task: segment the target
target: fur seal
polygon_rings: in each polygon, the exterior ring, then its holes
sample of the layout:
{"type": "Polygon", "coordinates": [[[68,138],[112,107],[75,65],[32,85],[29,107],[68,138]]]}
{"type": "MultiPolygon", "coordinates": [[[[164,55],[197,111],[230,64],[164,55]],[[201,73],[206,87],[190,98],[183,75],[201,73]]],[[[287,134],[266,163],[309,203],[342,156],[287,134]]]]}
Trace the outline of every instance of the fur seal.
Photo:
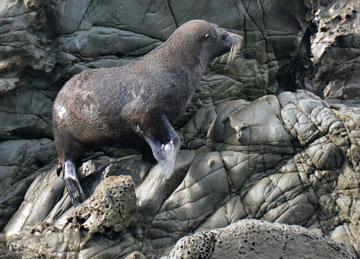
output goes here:
{"type": "Polygon", "coordinates": [[[190,99],[195,89],[199,84],[208,64],[216,57],[231,51],[229,56],[233,57],[236,50],[240,48],[242,37],[238,35],[228,32],[217,25],[203,20],[192,20],[180,26],[163,44],[140,59],[129,64],[119,67],[91,69],[76,75],[67,81],[56,97],[53,107],[53,121],[54,137],[59,163],[59,169],[64,169],[64,181],[72,202],[77,207],[85,198],[84,194],[76,174],[76,167],[84,156],[86,152],[98,146],[105,146],[136,147],[142,137],[150,147],[155,158],[162,167],[165,178],[169,178],[173,171],[177,155],[180,148],[180,140],[172,125],[183,111],[190,99]]]}

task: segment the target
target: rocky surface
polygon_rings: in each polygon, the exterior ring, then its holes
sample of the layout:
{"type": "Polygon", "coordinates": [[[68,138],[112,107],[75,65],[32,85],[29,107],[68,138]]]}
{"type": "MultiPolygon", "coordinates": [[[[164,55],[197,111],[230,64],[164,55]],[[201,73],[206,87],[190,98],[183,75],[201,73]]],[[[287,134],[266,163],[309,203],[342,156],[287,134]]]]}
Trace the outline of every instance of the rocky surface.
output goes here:
{"type": "Polygon", "coordinates": [[[0,143],[0,189],[2,190],[0,193],[0,228],[2,228],[6,223],[11,215],[15,212],[22,201],[25,193],[27,189],[36,177],[45,170],[46,172],[49,168],[48,163],[55,158],[55,154],[54,145],[52,141],[48,139],[34,139],[30,140],[8,140],[0,143]]]}
{"type": "MultiPolygon", "coordinates": [[[[66,255],[73,253],[86,258],[98,253],[109,254],[140,251],[146,255],[164,255],[181,237],[196,232],[222,228],[246,218],[254,218],[274,222],[300,225],[329,236],[351,248],[353,252],[359,252],[358,207],[358,193],[360,165],[360,119],[358,109],[345,106],[332,107],[315,95],[306,91],[297,91],[265,96],[252,102],[236,100],[200,109],[198,114],[184,127],[183,140],[185,147],[189,145],[193,149],[183,149],[177,161],[174,175],[168,180],[163,179],[160,166],[151,167],[136,156],[118,159],[101,156],[85,163],[79,173],[84,177],[82,181],[89,199],[74,212],[66,192],[61,196],[64,191],[63,181],[57,177],[54,169],[39,176],[27,193],[24,202],[4,229],[10,246],[23,247],[17,251],[23,252],[29,243],[36,243],[32,237],[31,241],[17,240],[17,236],[28,238],[26,233],[34,233],[39,226],[45,226],[47,236],[53,233],[59,234],[56,225],[70,217],[76,219],[71,222],[72,229],[79,224],[89,233],[98,232],[87,241],[88,246],[67,246],[66,255]],[[136,192],[138,216],[133,222],[130,215],[126,218],[135,224],[127,228],[126,234],[119,234],[115,223],[107,220],[93,221],[93,217],[100,218],[109,209],[112,215],[126,215],[113,206],[112,198],[104,199],[100,192],[114,195],[113,188],[124,188],[124,183],[108,179],[123,174],[134,175],[137,171],[141,171],[131,198],[124,203],[126,208],[132,211],[136,192]],[[208,144],[195,147],[192,135],[184,129],[195,129],[191,125],[198,125],[197,138],[208,144]],[[101,178],[105,178],[93,194],[95,187],[101,178]],[[213,111],[212,116],[208,116],[204,109],[213,111]],[[98,205],[103,208],[99,214],[98,205]]],[[[304,239],[297,238],[290,253],[302,253],[306,248],[304,239]]],[[[57,247],[56,243],[44,244],[39,241],[41,247],[57,247]]],[[[319,242],[319,246],[329,246],[323,237],[319,242]]],[[[120,223],[120,231],[130,225],[120,223]]],[[[336,248],[324,251],[324,253],[335,253],[336,248]]],[[[317,238],[309,234],[308,241],[317,238]]],[[[304,235],[298,231],[294,235],[304,235]]]]}
{"type": "Polygon", "coordinates": [[[314,78],[314,90],[320,95],[334,102],[342,102],[352,106],[359,106],[360,102],[360,90],[359,86],[360,74],[360,18],[359,14],[360,10],[360,4],[358,0],[341,1],[323,1],[323,4],[317,13],[318,31],[312,40],[312,52],[314,56],[315,73],[314,78]]]}
{"type": "Polygon", "coordinates": [[[268,250],[275,251],[284,258],[294,255],[314,257],[334,255],[352,257],[344,248],[321,235],[326,235],[343,244],[356,256],[360,253],[359,206],[360,166],[359,17],[360,8],[358,0],[338,1],[333,0],[257,1],[246,0],[224,1],[165,0],[153,1],[111,0],[106,2],[86,0],[2,0],[0,6],[0,188],[6,191],[0,192],[0,226],[6,235],[0,235],[0,255],[13,256],[3,250],[4,238],[12,250],[25,258],[55,256],[69,258],[135,258],[179,256],[183,252],[191,251],[184,258],[192,258],[198,247],[208,248],[213,258],[230,256],[223,251],[238,252],[266,257],[263,252],[268,250]],[[72,75],[89,68],[123,65],[138,58],[160,45],[182,23],[195,18],[206,19],[243,36],[244,45],[232,64],[227,65],[225,56],[214,61],[200,85],[189,108],[176,126],[183,142],[173,177],[168,180],[162,178],[161,168],[143,160],[131,151],[107,149],[88,159],[79,170],[88,200],[76,209],[72,207],[62,180],[55,172],[55,153],[52,142],[51,107],[57,92],[72,75]],[[259,239],[274,235],[284,242],[267,242],[245,246],[247,238],[259,239]],[[307,91],[279,92],[298,88],[311,90],[326,101],[307,91]],[[232,238],[240,233],[249,234],[239,242],[232,238]],[[312,231],[281,225],[276,223],[304,226],[312,231]],[[262,219],[275,224],[251,220],[247,218],[262,219]],[[314,243],[318,249],[313,250],[306,242],[314,243]]]}
{"type": "Polygon", "coordinates": [[[227,258],[231,259],[242,258],[330,258],[334,259],[341,258],[356,258],[343,246],[330,239],[301,227],[275,223],[271,223],[255,220],[242,220],[232,224],[225,228],[215,229],[208,232],[201,232],[183,238],[178,241],[168,256],[162,258],[227,258]]]}
{"type": "MultiPolygon", "coordinates": [[[[7,238],[9,244],[12,251],[22,255],[23,258],[36,258],[42,256],[49,258],[70,258],[77,257],[80,251],[89,258],[89,254],[94,254],[84,249],[89,241],[92,246],[94,240],[98,239],[94,236],[98,233],[109,235],[113,232],[124,232],[136,219],[136,208],[135,187],[131,176],[109,176],[103,180],[88,199],[78,207],[69,209],[66,213],[56,220],[53,217],[58,217],[61,212],[58,207],[64,204],[64,199],[61,200],[50,213],[45,220],[36,222],[32,217],[32,223],[39,223],[30,228],[25,228],[20,232],[15,232],[17,226],[18,228],[19,221],[10,221],[10,225],[7,238]]],[[[45,203],[50,201],[43,198],[44,189],[35,188],[30,190],[29,196],[36,196],[37,200],[42,199],[45,203]]],[[[22,215],[30,207],[23,203],[24,206],[20,209],[22,216],[32,216],[34,215],[22,215]]],[[[29,224],[29,217],[27,217],[26,224],[29,224]]],[[[37,210],[37,216],[42,213],[37,210]]],[[[99,253],[99,248],[95,251],[99,253]]]]}

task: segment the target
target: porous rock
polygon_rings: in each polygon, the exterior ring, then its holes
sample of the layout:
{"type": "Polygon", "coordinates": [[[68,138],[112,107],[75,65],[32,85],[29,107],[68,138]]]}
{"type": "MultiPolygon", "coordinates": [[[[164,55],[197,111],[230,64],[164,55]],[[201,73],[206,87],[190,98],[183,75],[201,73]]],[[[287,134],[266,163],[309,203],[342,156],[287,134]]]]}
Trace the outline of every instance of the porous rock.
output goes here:
{"type": "Polygon", "coordinates": [[[100,185],[96,188],[95,193],[72,212],[68,217],[73,219],[73,224],[78,222],[81,224],[81,228],[87,230],[91,234],[99,232],[100,233],[110,229],[116,232],[123,231],[132,223],[136,220],[136,207],[135,186],[131,176],[109,176],[102,181],[100,185]]]}
{"type": "Polygon", "coordinates": [[[176,244],[168,256],[163,257],[164,259],[179,258],[227,258],[231,259],[242,258],[336,258],[356,258],[346,247],[326,237],[310,231],[302,227],[254,220],[241,220],[232,224],[225,228],[215,229],[208,232],[199,232],[181,239],[176,244]]]}
{"type": "MultiPolygon", "coordinates": [[[[56,257],[77,258],[80,252],[86,253],[86,245],[88,241],[92,241],[93,235],[96,233],[124,232],[129,226],[137,220],[136,211],[136,203],[134,182],[130,176],[109,176],[102,181],[97,187],[93,195],[78,207],[73,208],[55,222],[51,224],[45,220],[38,224],[32,227],[25,227],[20,231],[16,233],[8,231],[6,234],[6,238],[10,245],[10,249],[26,258],[41,258],[41,256],[56,257]]],[[[103,246],[109,245],[105,243],[103,246]]],[[[101,239],[98,244],[102,241],[101,239]]]]}

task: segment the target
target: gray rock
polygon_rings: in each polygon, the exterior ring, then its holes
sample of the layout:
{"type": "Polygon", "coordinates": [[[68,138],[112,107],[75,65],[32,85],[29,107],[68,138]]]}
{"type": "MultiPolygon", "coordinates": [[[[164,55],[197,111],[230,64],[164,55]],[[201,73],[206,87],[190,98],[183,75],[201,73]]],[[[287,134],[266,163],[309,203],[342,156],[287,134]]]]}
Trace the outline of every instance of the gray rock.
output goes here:
{"type": "Polygon", "coordinates": [[[360,11],[360,3],[355,0],[351,1],[330,1],[320,8],[316,17],[319,29],[312,41],[312,52],[314,56],[315,71],[314,82],[314,87],[317,93],[331,100],[331,102],[337,103],[341,102],[353,106],[359,106],[360,100],[359,74],[360,68],[359,62],[360,46],[360,17],[358,14],[360,11]]]}
{"type": "Polygon", "coordinates": [[[290,226],[282,224],[253,220],[242,220],[232,224],[225,228],[215,229],[208,232],[199,232],[193,235],[185,237],[179,240],[169,254],[169,255],[162,258],[227,258],[231,259],[242,258],[335,258],[357,258],[343,246],[326,237],[320,235],[298,226],[290,226]]]}
{"type": "Polygon", "coordinates": [[[51,120],[52,100],[47,94],[46,92],[23,89],[24,90],[14,90],[11,94],[0,97],[0,118],[1,122],[0,131],[0,139],[4,139],[39,138],[52,138],[52,124],[51,120]]]}
{"type": "Polygon", "coordinates": [[[48,139],[40,139],[36,140],[13,140],[5,141],[0,143],[0,189],[3,190],[0,195],[0,228],[1,230],[20,205],[27,190],[36,177],[43,171],[47,171],[49,167],[45,165],[55,158],[55,152],[53,142],[48,139]]]}
{"type": "MultiPolygon", "coordinates": [[[[12,234],[8,231],[7,240],[11,242],[11,250],[19,254],[23,254],[23,258],[40,258],[41,256],[75,258],[75,257],[90,258],[89,254],[91,249],[91,244],[89,244],[90,249],[85,249],[88,241],[92,239],[95,233],[124,232],[130,224],[136,223],[136,203],[134,183],[130,176],[109,176],[102,181],[93,194],[93,195],[78,207],[73,209],[53,225],[43,222],[30,228],[25,228],[17,234],[12,234]],[[78,254],[81,250],[82,255],[78,254]]],[[[43,203],[51,202],[48,196],[39,195],[44,199],[43,203]]],[[[101,248],[97,242],[97,252],[102,249],[106,248],[109,244],[104,244],[101,248]]],[[[48,190],[40,190],[47,194],[52,193],[57,196],[56,191],[52,191],[48,190]]],[[[117,253],[126,251],[127,247],[125,247],[125,251],[120,251],[121,246],[116,249],[117,253]]]]}
{"type": "MultiPolygon", "coordinates": [[[[55,171],[38,176],[26,194],[24,202],[4,229],[10,245],[25,247],[29,245],[25,239],[11,239],[37,226],[45,226],[46,234],[59,238],[60,232],[55,229],[67,224],[69,218],[77,218],[78,224],[97,233],[86,241],[90,248],[79,247],[74,250],[62,250],[63,255],[69,256],[75,250],[78,257],[87,258],[99,253],[113,255],[120,252],[124,256],[139,250],[146,256],[165,256],[181,237],[201,231],[208,231],[206,235],[210,239],[214,238],[212,230],[234,224],[242,219],[251,218],[306,227],[324,235],[328,235],[359,253],[358,205],[360,201],[355,194],[359,189],[360,151],[360,119],[358,109],[340,105],[333,107],[308,91],[297,91],[265,96],[254,101],[234,100],[215,106],[204,107],[188,123],[182,132],[185,146],[200,145],[193,150],[184,149],[180,153],[173,178],[163,180],[160,166],[151,167],[134,155],[121,158],[113,158],[102,156],[88,160],[79,170],[88,199],[84,204],[80,214],[73,213],[80,209],[72,207],[62,181],[56,175],[55,171]],[[103,219],[100,226],[85,215],[92,210],[92,204],[101,198],[92,193],[101,179],[122,174],[131,175],[136,181],[135,191],[139,216],[136,226],[128,227],[125,233],[111,237],[105,229],[111,229],[117,224],[103,219]]],[[[317,235],[300,234],[299,230],[289,242],[293,244],[287,249],[268,242],[256,243],[254,250],[240,250],[246,253],[256,253],[261,257],[265,248],[261,245],[270,245],[284,257],[309,252],[312,257],[315,250],[307,249],[304,240],[313,240],[320,248],[331,242],[324,238],[316,239],[317,235]]],[[[208,243],[198,240],[202,247],[223,253],[225,249],[215,243],[208,243]]],[[[335,245],[322,252],[334,257],[335,245]]],[[[287,227],[280,227],[277,233],[288,233],[287,227]]],[[[100,211],[105,211],[109,200],[104,200],[101,206],[106,206],[100,211]]],[[[34,245],[39,242],[42,247],[44,243],[31,239],[34,245]]],[[[50,244],[46,243],[47,249],[56,249],[50,244]]],[[[17,249],[24,255],[28,250],[17,249]]],[[[229,236],[229,247],[233,246],[229,236]]],[[[340,248],[338,256],[342,256],[340,248]]]]}
{"type": "Polygon", "coordinates": [[[183,179],[195,157],[195,152],[191,150],[183,150],[179,152],[179,153],[174,171],[171,178],[167,180],[164,178],[162,170],[159,165],[152,168],[149,172],[148,177],[146,177],[136,189],[136,194],[138,198],[138,207],[140,211],[143,215],[145,220],[153,217],[157,213],[158,213],[164,202],[168,198],[179,183],[183,179]]]}

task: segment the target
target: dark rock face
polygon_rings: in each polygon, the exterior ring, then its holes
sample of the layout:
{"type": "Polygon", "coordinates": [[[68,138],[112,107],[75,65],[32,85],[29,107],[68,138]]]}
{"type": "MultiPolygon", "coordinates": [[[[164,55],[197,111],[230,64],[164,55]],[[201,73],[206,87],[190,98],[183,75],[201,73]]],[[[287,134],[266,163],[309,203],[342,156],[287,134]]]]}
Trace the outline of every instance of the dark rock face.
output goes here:
{"type": "Polygon", "coordinates": [[[280,256],[307,256],[315,259],[319,250],[327,257],[348,258],[360,253],[359,202],[360,145],[359,90],[359,1],[318,1],[318,7],[311,0],[279,1],[254,1],[248,0],[224,1],[164,0],[154,1],[28,0],[17,1],[3,0],[0,5],[0,188],[7,191],[0,192],[0,228],[4,227],[5,237],[0,235],[0,251],[4,240],[16,252],[26,258],[45,256],[72,258],[144,258],[151,255],[176,258],[190,251],[189,259],[205,251],[207,258],[230,257],[229,252],[267,258],[263,251],[275,251],[280,256]],[[226,65],[226,55],[215,60],[208,70],[189,108],[177,126],[182,139],[182,146],[173,177],[167,181],[163,180],[161,169],[126,151],[108,150],[85,162],[79,170],[88,200],[76,209],[72,207],[62,179],[56,175],[51,124],[51,111],[53,100],[65,81],[75,74],[88,68],[119,66],[126,64],[159,46],[180,24],[195,18],[208,20],[244,37],[244,45],[232,64],[226,65]],[[347,246],[353,254],[329,239],[300,228],[280,225],[276,223],[296,224],[329,236],[347,246]],[[292,247],[286,250],[276,242],[269,245],[255,243],[257,239],[276,236],[292,247]],[[307,91],[278,92],[297,88],[311,89],[327,102],[307,91]],[[243,245],[248,238],[254,239],[255,245],[243,245]],[[247,233],[246,237],[238,244],[239,233],[247,233]],[[246,218],[262,219],[276,224],[252,220],[246,218]],[[255,228],[266,235],[252,234],[255,228]],[[317,244],[312,248],[308,246],[309,241],[317,244]]]}
{"type": "Polygon", "coordinates": [[[11,140],[0,142],[0,189],[2,190],[0,193],[0,225],[1,229],[5,225],[9,218],[17,209],[22,200],[27,189],[36,177],[42,172],[49,169],[49,166],[45,166],[55,157],[54,143],[48,139],[34,139],[32,140],[11,140]]]}

